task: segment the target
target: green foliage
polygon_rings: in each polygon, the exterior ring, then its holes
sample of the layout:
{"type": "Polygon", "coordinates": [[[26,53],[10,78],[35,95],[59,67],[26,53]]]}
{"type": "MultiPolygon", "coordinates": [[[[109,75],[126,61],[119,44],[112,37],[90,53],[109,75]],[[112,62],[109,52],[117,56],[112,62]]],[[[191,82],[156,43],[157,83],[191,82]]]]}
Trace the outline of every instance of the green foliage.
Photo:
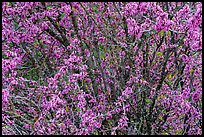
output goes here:
{"type": "Polygon", "coordinates": [[[37,38],[35,41],[35,44],[39,45],[39,42],[37,38]]]}
{"type": "Polygon", "coordinates": [[[157,34],[161,37],[164,35],[164,30],[162,30],[157,34]]]}
{"type": "Polygon", "coordinates": [[[170,31],[166,31],[166,35],[169,36],[171,35],[171,32],[170,31]]]}
{"type": "Polygon", "coordinates": [[[10,58],[6,56],[4,52],[2,52],[2,58],[4,59],[8,59],[10,58]]]}
{"type": "Polygon", "coordinates": [[[93,11],[96,13],[98,13],[98,8],[95,4],[93,7],[93,11]]]}
{"type": "Polygon", "coordinates": [[[30,79],[31,78],[33,80],[37,81],[39,79],[38,72],[38,68],[33,68],[29,71],[27,71],[29,72],[25,74],[24,73],[23,78],[30,79]]]}
{"type": "Polygon", "coordinates": [[[80,112],[82,110],[79,108],[74,109],[78,112],[80,112]]]}
{"type": "Polygon", "coordinates": [[[183,132],[183,130],[181,129],[179,130],[177,130],[176,133],[177,135],[181,135],[183,132]]]}
{"type": "Polygon", "coordinates": [[[192,68],[190,71],[190,74],[193,74],[194,70],[192,68]]]}
{"type": "Polygon", "coordinates": [[[172,75],[170,73],[168,76],[168,79],[171,79],[172,77],[172,75]]]}
{"type": "Polygon", "coordinates": [[[93,132],[94,135],[99,135],[99,133],[97,129],[96,128],[93,132]]]}
{"type": "Polygon", "coordinates": [[[101,45],[100,47],[101,57],[102,59],[105,58],[105,47],[101,45]]]}
{"type": "Polygon", "coordinates": [[[146,99],[145,102],[147,103],[151,103],[151,100],[150,99],[146,99]]]}
{"type": "Polygon", "coordinates": [[[64,18],[65,14],[66,13],[62,13],[61,16],[61,18],[64,18]]]}
{"type": "Polygon", "coordinates": [[[47,7],[47,9],[51,9],[53,7],[51,5],[47,7]]]}
{"type": "Polygon", "coordinates": [[[158,57],[159,56],[162,56],[164,54],[161,52],[157,52],[158,57]]]}
{"type": "Polygon", "coordinates": [[[157,34],[157,31],[155,30],[153,30],[153,34],[157,34]]]}
{"type": "Polygon", "coordinates": [[[70,111],[69,110],[68,106],[65,107],[66,112],[70,111]]]}
{"type": "Polygon", "coordinates": [[[169,133],[165,132],[163,133],[161,134],[163,135],[169,135],[169,133]]]}
{"type": "Polygon", "coordinates": [[[145,36],[148,38],[150,35],[150,33],[146,33],[145,36]]]}
{"type": "Polygon", "coordinates": [[[40,56],[41,58],[42,54],[41,52],[37,52],[36,54],[39,58],[40,56]]]}
{"type": "Polygon", "coordinates": [[[13,47],[14,45],[11,41],[9,44],[9,47],[13,47]]]}
{"type": "Polygon", "coordinates": [[[48,45],[44,44],[43,45],[44,48],[48,48],[48,45]]]}
{"type": "Polygon", "coordinates": [[[14,22],[14,27],[16,30],[19,26],[17,22],[14,22]]]}

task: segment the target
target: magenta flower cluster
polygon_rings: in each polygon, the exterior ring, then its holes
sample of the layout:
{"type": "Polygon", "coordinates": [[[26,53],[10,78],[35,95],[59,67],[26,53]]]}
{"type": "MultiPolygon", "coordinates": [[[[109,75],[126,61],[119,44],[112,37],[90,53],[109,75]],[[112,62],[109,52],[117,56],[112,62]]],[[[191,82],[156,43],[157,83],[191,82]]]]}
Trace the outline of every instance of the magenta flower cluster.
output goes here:
{"type": "Polygon", "coordinates": [[[198,2],[2,2],[2,134],[29,135],[198,135],[202,134],[202,27],[202,3],[198,2]]]}

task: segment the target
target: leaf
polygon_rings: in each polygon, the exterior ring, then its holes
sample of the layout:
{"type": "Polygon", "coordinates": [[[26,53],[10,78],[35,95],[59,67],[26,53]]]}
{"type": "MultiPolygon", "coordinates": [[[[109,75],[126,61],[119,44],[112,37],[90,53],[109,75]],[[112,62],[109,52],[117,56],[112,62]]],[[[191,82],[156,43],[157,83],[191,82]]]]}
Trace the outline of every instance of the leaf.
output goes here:
{"type": "Polygon", "coordinates": [[[108,123],[112,124],[112,121],[111,120],[107,120],[108,123]]]}
{"type": "Polygon", "coordinates": [[[151,35],[148,33],[146,33],[145,36],[148,37],[151,35]]]}
{"type": "Polygon", "coordinates": [[[53,8],[52,7],[51,5],[46,7],[49,9],[53,8]]]}
{"type": "Polygon", "coordinates": [[[102,59],[106,58],[105,57],[105,51],[104,53],[105,49],[104,46],[100,46],[101,56],[102,59]]]}
{"type": "Polygon", "coordinates": [[[166,33],[167,36],[170,36],[171,34],[170,30],[169,32],[168,30],[166,33]]]}
{"type": "Polygon", "coordinates": [[[79,112],[82,110],[79,108],[74,109],[79,112]]]}
{"type": "Polygon", "coordinates": [[[163,135],[169,135],[169,133],[165,132],[163,133],[161,134],[163,135]]]}
{"type": "Polygon", "coordinates": [[[157,63],[155,61],[151,64],[155,65],[157,63]]]}
{"type": "Polygon", "coordinates": [[[9,43],[9,47],[13,47],[15,45],[12,43],[13,42],[9,43]]]}
{"type": "Polygon", "coordinates": [[[66,13],[62,13],[61,15],[61,19],[64,18],[65,14],[66,13]]]}
{"type": "Polygon", "coordinates": [[[172,77],[172,75],[170,73],[168,76],[168,79],[171,79],[172,77]]]}
{"type": "Polygon", "coordinates": [[[44,44],[43,45],[44,48],[48,48],[48,45],[44,44]]]}
{"type": "Polygon", "coordinates": [[[165,115],[166,111],[165,108],[164,110],[163,108],[162,113],[164,113],[165,115]]]}
{"type": "Polygon", "coordinates": [[[32,68],[29,72],[23,75],[23,78],[27,78],[28,79],[32,78],[32,80],[37,81],[39,79],[38,74],[38,68],[32,68]]]}
{"type": "Polygon", "coordinates": [[[36,54],[39,58],[43,55],[42,54],[41,52],[37,52],[36,54]]]}
{"type": "Polygon", "coordinates": [[[160,101],[160,98],[162,97],[158,96],[158,101],[160,101]]]}
{"type": "Polygon", "coordinates": [[[144,100],[147,102],[145,103],[151,103],[151,100],[149,99],[144,100]]]}
{"type": "Polygon", "coordinates": [[[101,45],[100,47],[100,51],[104,51],[104,46],[101,45]]]}
{"type": "Polygon", "coordinates": [[[14,27],[16,30],[19,26],[17,22],[14,22],[14,27]]]}
{"type": "Polygon", "coordinates": [[[170,80],[169,79],[168,84],[171,86],[172,85],[172,81],[170,80]]]}
{"type": "Polygon", "coordinates": [[[190,73],[191,75],[194,71],[192,68],[190,71],[190,73]]]}
{"type": "Polygon", "coordinates": [[[9,59],[9,57],[7,57],[4,53],[3,51],[2,53],[2,58],[5,59],[9,59]]]}
{"type": "Polygon", "coordinates": [[[163,117],[161,116],[159,116],[159,120],[163,120],[163,117]]]}
{"type": "Polygon", "coordinates": [[[157,34],[161,37],[164,35],[164,30],[162,30],[157,34]]]}
{"type": "Polygon", "coordinates": [[[181,129],[179,130],[178,131],[177,129],[176,134],[182,134],[183,130],[181,129]]]}
{"type": "Polygon", "coordinates": [[[65,107],[67,113],[69,110],[68,106],[65,107]]]}
{"type": "Polygon", "coordinates": [[[39,45],[39,41],[36,39],[35,44],[38,45],[39,45]]]}
{"type": "Polygon", "coordinates": [[[98,130],[94,130],[93,134],[95,135],[99,135],[98,130]]]}
{"type": "Polygon", "coordinates": [[[162,94],[160,97],[163,99],[165,96],[162,94]]]}
{"type": "Polygon", "coordinates": [[[158,57],[159,56],[162,56],[164,54],[161,52],[157,52],[158,57]]]}
{"type": "Polygon", "coordinates": [[[98,7],[97,6],[93,6],[93,11],[96,13],[98,13],[98,7]]]}
{"type": "Polygon", "coordinates": [[[158,32],[155,30],[153,30],[153,33],[156,34],[158,32]]]}

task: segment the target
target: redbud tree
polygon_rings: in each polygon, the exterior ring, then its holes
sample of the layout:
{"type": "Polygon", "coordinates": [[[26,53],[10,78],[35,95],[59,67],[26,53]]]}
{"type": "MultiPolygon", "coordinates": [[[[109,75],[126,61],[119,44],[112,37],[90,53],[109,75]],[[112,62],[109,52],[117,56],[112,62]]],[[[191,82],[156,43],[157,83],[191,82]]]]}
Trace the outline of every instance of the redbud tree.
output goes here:
{"type": "Polygon", "coordinates": [[[138,135],[155,135],[162,134],[173,135],[177,134],[184,135],[191,135],[202,134],[202,79],[201,75],[202,63],[202,3],[195,2],[83,2],[2,2],[2,134],[13,134],[48,135],[52,134],[59,135],[127,135],[131,134],[138,135]]]}

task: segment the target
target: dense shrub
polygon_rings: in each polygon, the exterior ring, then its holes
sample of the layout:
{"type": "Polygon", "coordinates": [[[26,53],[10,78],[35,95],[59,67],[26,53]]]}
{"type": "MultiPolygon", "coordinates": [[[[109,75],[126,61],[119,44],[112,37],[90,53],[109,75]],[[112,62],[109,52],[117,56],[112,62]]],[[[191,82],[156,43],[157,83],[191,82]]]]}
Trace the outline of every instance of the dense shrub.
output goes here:
{"type": "Polygon", "coordinates": [[[202,3],[184,2],[106,2],[86,2],[82,3],[76,2],[2,2],[2,9],[2,130],[3,134],[55,134],[72,135],[125,134],[194,134],[201,134],[202,120],[202,83],[201,71],[202,61],[202,3]]]}

